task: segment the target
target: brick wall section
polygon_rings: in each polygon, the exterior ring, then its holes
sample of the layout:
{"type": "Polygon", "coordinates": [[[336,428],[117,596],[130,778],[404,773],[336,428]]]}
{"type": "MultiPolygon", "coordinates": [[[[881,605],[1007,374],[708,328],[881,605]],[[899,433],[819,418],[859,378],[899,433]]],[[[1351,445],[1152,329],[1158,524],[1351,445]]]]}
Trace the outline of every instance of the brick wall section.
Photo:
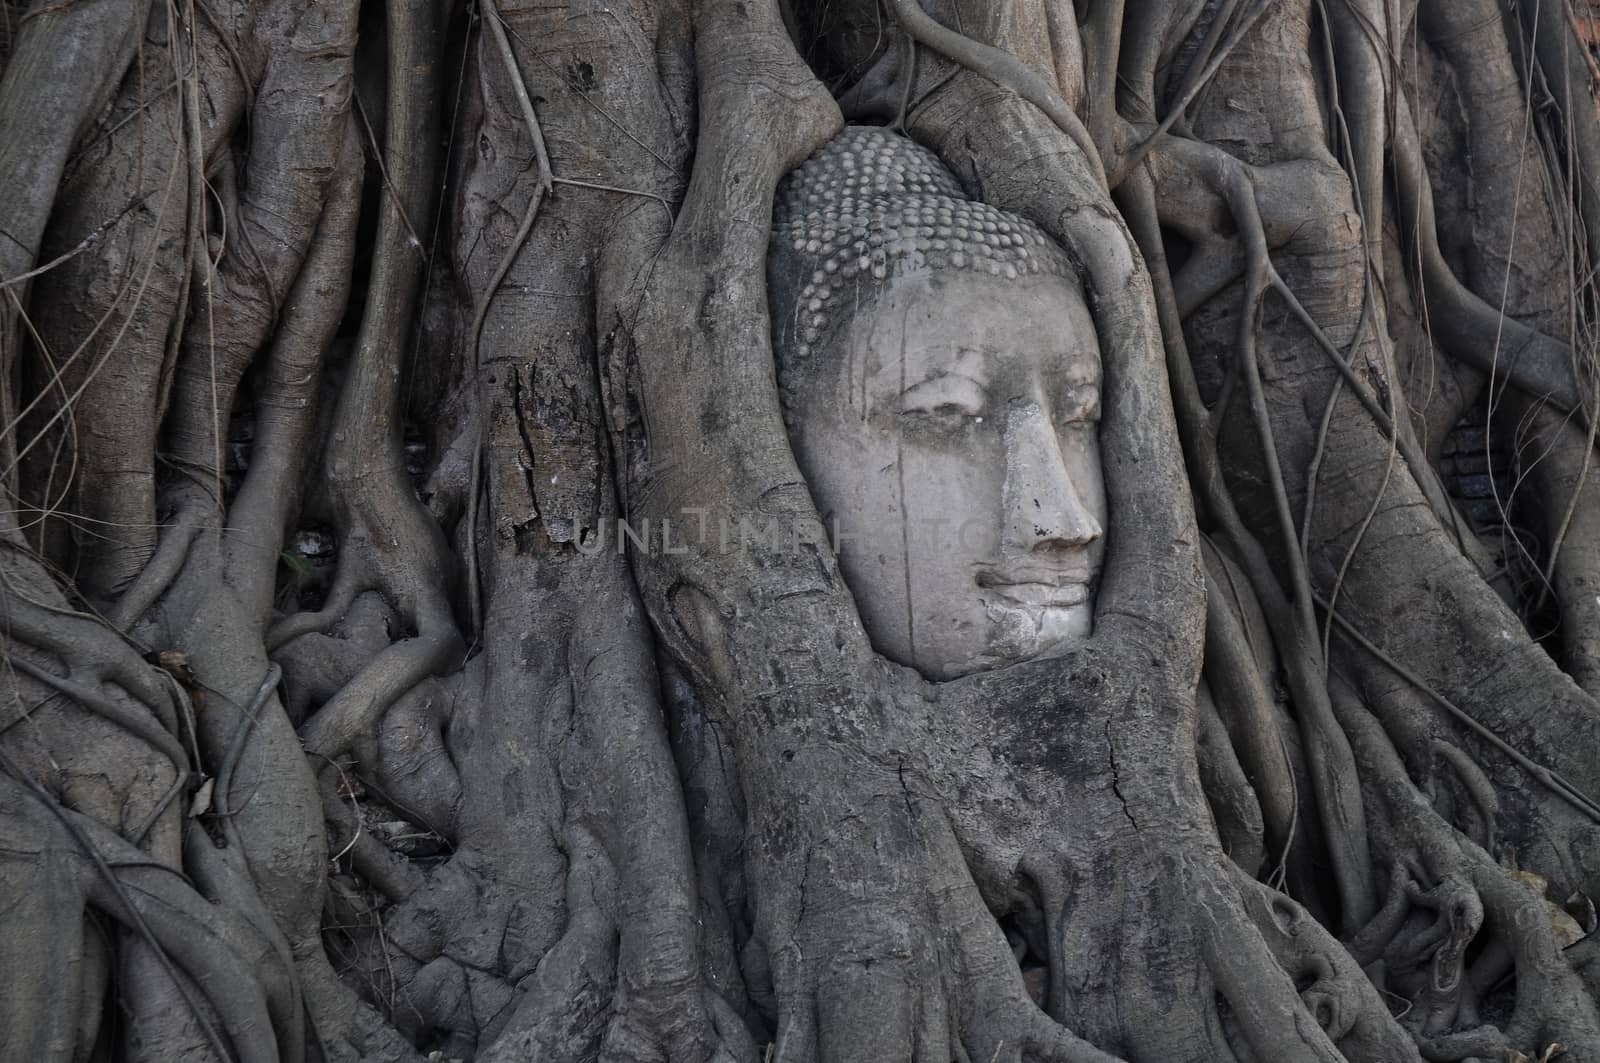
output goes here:
{"type": "Polygon", "coordinates": [[[1580,34],[1589,44],[1592,49],[1600,51],[1600,2],[1589,0],[1588,4],[1580,3],[1575,5],[1580,34]]]}

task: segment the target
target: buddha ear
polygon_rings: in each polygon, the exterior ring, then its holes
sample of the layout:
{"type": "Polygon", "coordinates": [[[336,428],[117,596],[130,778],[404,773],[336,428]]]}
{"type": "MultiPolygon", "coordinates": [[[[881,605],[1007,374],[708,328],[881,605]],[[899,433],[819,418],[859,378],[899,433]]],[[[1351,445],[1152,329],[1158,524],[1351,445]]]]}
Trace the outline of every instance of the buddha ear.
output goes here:
{"type": "Polygon", "coordinates": [[[733,677],[733,664],[727,637],[727,621],[713,596],[697,585],[689,582],[678,582],[666,594],[669,613],[685,650],[686,661],[693,670],[700,672],[720,690],[730,690],[733,677]]]}

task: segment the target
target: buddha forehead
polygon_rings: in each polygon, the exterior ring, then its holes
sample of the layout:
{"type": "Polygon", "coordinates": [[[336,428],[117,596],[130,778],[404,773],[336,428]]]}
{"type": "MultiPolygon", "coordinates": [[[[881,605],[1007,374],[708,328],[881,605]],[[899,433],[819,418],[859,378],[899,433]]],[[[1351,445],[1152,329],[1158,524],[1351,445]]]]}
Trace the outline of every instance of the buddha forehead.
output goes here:
{"type": "Polygon", "coordinates": [[[823,352],[837,347],[840,335],[911,279],[921,276],[969,277],[967,284],[951,283],[951,293],[983,289],[1010,305],[1038,305],[1027,293],[1040,287],[1071,291],[1078,306],[1078,270],[1063,249],[1034,224],[988,205],[967,200],[955,178],[932,153],[901,136],[871,127],[848,127],[780,184],[768,264],[775,347],[786,383],[823,352]],[[1014,304],[1008,292],[1023,300],[1014,304]]]}
{"type": "Polygon", "coordinates": [[[957,373],[983,385],[998,385],[1024,377],[1047,376],[1067,389],[1099,384],[1100,357],[1092,319],[1076,285],[1066,278],[1045,274],[1007,279],[959,270],[922,271],[894,277],[875,292],[870,303],[856,308],[848,322],[812,349],[807,377],[824,389],[848,385],[853,393],[864,383],[868,394],[888,394],[907,385],[943,373],[957,373]]]}

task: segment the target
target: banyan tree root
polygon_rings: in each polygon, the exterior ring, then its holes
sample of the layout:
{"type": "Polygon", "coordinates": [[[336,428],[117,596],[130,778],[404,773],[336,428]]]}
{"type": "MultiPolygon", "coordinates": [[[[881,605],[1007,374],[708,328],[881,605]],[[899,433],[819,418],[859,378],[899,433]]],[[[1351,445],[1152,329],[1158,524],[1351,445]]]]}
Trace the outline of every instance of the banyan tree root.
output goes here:
{"type": "Polygon", "coordinates": [[[387,710],[404,694],[431,675],[458,667],[464,648],[449,605],[452,569],[442,531],[416,498],[395,455],[400,449],[402,422],[400,398],[401,359],[409,326],[407,311],[421,286],[423,267],[411,220],[430,217],[435,191],[429,179],[435,157],[442,26],[431,4],[389,3],[387,186],[390,193],[382,199],[373,277],[367,309],[334,423],[327,456],[327,474],[341,541],[340,568],[326,604],[318,612],[287,617],[268,636],[269,651],[304,633],[324,631],[343,615],[359,592],[381,589],[407,631],[352,679],[301,728],[308,750],[330,758],[347,750],[359,737],[371,733],[387,710]]]}
{"type": "MultiPolygon", "coordinates": [[[[1107,368],[1105,435],[1108,490],[1131,530],[1112,549],[1099,628],[1082,652],[937,686],[872,658],[829,556],[812,552],[758,569],[739,555],[649,553],[636,561],[647,602],[675,652],[717,698],[710,710],[733,737],[745,786],[755,934],[772,979],[779,1050],[824,1060],[887,1051],[941,1059],[953,1041],[969,1054],[1097,1059],[1095,1044],[1142,1059],[1239,1043],[1266,1059],[1338,1059],[1337,1050],[1256,927],[1211,828],[1194,763],[1196,653],[1177,649],[1199,628],[1198,542],[1187,516],[1157,502],[1164,477],[1180,478],[1175,438],[1135,409],[1166,406],[1165,392],[1143,392],[1140,369],[1161,359],[1148,284],[1123,229],[1087,222],[1064,233],[1087,255],[1102,309],[1107,368]],[[1041,1026],[1021,1000],[1025,985],[977,901],[1016,918],[1049,967],[1048,1012],[1067,1027],[1041,1026]],[[871,1033],[857,1001],[884,1000],[871,1033]],[[760,628],[728,621],[752,610],[765,618],[760,628]]],[[[636,395],[655,431],[643,444],[671,448],[677,462],[638,465],[628,493],[635,512],[662,515],[707,483],[691,456],[718,453],[715,379],[770,381],[769,360],[747,354],[768,345],[759,301],[732,297],[765,256],[764,228],[730,232],[710,220],[757,213],[770,199],[780,163],[814,144],[795,133],[760,152],[732,154],[732,143],[774,136],[761,111],[793,96],[752,86],[712,67],[699,160],[739,179],[695,180],[633,340],[636,395]],[[710,315],[695,332],[668,325],[661,308],[709,299],[710,315]],[[679,258],[714,245],[717,268],[705,277],[679,258]]],[[[718,502],[730,511],[810,519],[785,451],[767,450],[723,480],[718,502]]],[[[1096,183],[1068,138],[1052,129],[1035,157],[1052,159],[1049,223],[1094,209],[1096,183]]],[[[1370,992],[1337,1016],[1340,1036],[1359,1027],[1368,1059],[1407,1041],[1370,992]]],[[[744,423],[779,431],[775,408],[742,411],[744,423]]],[[[767,69],[794,63],[780,43],[767,69]]],[[[702,35],[701,62],[722,60],[702,35]]],[[[974,125],[1010,117],[997,107],[974,125]]]]}
{"type": "Polygon", "coordinates": [[[1600,1016],[1578,975],[1562,955],[1555,931],[1565,913],[1441,818],[1408,776],[1391,742],[1355,690],[1336,681],[1335,692],[1341,720],[1361,753],[1368,803],[1383,814],[1372,838],[1375,855],[1386,869],[1388,901],[1373,922],[1356,934],[1350,950],[1364,965],[1380,963],[1387,990],[1414,1002],[1402,1019],[1430,1058],[1453,1059],[1486,1054],[1480,1049],[1452,1051],[1451,1044],[1494,1046],[1494,1053],[1515,1049],[1535,1059],[1557,1042],[1579,1059],[1600,1051],[1600,1016]],[[1515,987],[1510,1002],[1492,998],[1508,984],[1515,987]]]}
{"type": "MultiPolygon", "coordinates": [[[[1533,515],[1556,550],[1535,561],[1569,627],[1589,616],[1583,343],[1565,332],[1567,286],[1527,252],[1585,240],[1516,175],[1540,169],[1551,202],[1593,212],[1584,174],[1555,164],[1594,154],[1581,86],[1560,84],[1562,7],[1510,14],[1475,0],[1403,10],[1376,3],[1104,3],[949,3],[892,25],[861,3],[861,21],[899,65],[864,104],[939,150],[974,194],[1031,216],[1084,258],[1108,364],[1107,464],[1118,525],[1095,638],[1077,654],[969,682],[933,685],[872,656],[830,554],[634,557],[642,603],[617,555],[583,552],[604,523],[721,501],[729,516],[815,518],[781,436],[760,278],[775,180],[838,126],[826,92],[783,37],[773,4],[620,4],[594,15],[501,2],[460,14],[462,103],[446,98],[442,6],[394,1],[361,29],[390,50],[386,106],[351,104],[356,3],[199,3],[35,5],[6,33],[0,165],[17,191],[3,205],[4,479],[23,499],[0,519],[8,688],[0,826],[20,854],[0,884],[14,917],[62,946],[0,933],[7,960],[33,987],[0,1021],[0,1055],[70,1059],[115,1036],[100,1007],[113,983],[148,1051],[165,1058],[407,1058],[417,1049],[461,1056],[702,1060],[807,1059],[1483,1059],[1596,1054],[1596,1022],[1556,900],[1594,891],[1592,650],[1579,629],[1561,632],[1569,684],[1486,580],[1497,563],[1439,488],[1436,439],[1487,380],[1492,431],[1526,422],[1561,451],[1522,453],[1564,510],[1533,515]],[[660,733],[654,639],[704,703],[673,726],[716,760],[694,787],[678,787],[660,733]],[[333,593],[297,613],[283,533],[310,518],[333,526],[333,593]],[[359,254],[360,145],[369,138],[376,235],[358,336],[344,335],[359,254]],[[250,400],[256,436],[236,495],[223,453],[234,396],[250,400]],[[1441,356],[1480,366],[1447,401],[1426,393],[1431,327],[1441,356]],[[1451,185],[1456,113],[1470,115],[1471,197],[1451,185]],[[404,472],[408,438],[427,422],[438,451],[424,484],[404,472]],[[1149,270],[1102,190],[1099,153],[1149,270]],[[447,169],[457,198],[443,221],[429,205],[447,169]],[[459,293],[429,249],[448,230],[459,293]],[[1404,358],[1383,336],[1398,316],[1414,324],[1404,358]],[[447,115],[455,155],[435,158],[447,115]]],[[[796,30],[826,17],[796,3],[796,30]]]]}

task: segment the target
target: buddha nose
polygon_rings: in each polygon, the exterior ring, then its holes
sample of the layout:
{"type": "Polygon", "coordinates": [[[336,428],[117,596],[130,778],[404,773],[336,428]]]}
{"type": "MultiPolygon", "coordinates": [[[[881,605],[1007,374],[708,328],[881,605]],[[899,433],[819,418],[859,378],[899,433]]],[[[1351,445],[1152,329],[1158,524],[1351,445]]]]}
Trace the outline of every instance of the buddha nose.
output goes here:
{"type": "Polygon", "coordinates": [[[1048,559],[1065,559],[1078,553],[1101,537],[1104,530],[1073,482],[1054,425],[1038,405],[1031,404],[1010,410],[1006,435],[1007,467],[1004,489],[1004,503],[1006,510],[1005,546],[1011,551],[1048,559]]]}

